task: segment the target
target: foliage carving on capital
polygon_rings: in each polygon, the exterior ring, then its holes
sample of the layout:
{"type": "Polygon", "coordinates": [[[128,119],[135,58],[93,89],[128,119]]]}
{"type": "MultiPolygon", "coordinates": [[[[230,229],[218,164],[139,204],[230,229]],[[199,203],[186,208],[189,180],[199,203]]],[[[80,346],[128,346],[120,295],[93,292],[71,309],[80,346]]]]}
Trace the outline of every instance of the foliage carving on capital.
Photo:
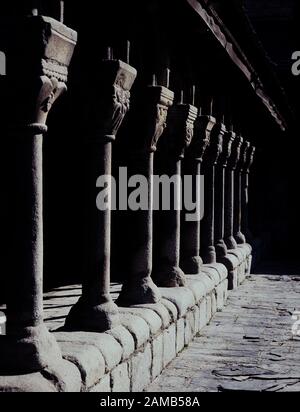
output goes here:
{"type": "Polygon", "coordinates": [[[252,146],[251,145],[248,151],[248,154],[246,162],[246,171],[249,172],[252,165],[254,161],[254,156],[256,151],[256,147],[252,146]]]}
{"type": "Polygon", "coordinates": [[[130,107],[130,91],[136,77],[137,73],[135,69],[122,61],[116,60],[105,60],[101,63],[99,78],[94,85],[94,88],[92,92],[89,91],[89,104],[87,118],[94,121],[92,127],[92,134],[95,130],[97,137],[106,138],[113,141],[122,123],[124,118],[130,107]]]}
{"type": "Polygon", "coordinates": [[[47,130],[46,124],[48,115],[53,105],[60,95],[66,91],[66,84],[56,78],[43,75],[22,84],[10,88],[10,92],[7,101],[7,106],[4,110],[4,122],[7,126],[8,130],[13,133],[27,130],[31,133],[38,134],[44,134],[47,130]],[[24,96],[22,100],[19,99],[20,92],[24,96]],[[12,106],[14,110],[12,112],[12,106]]]}
{"type": "Polygon", "coordinates": [[[169,109],[172,105],[174,100],[174,93],[165,87],[161,86],[152,86],[148,86],[144,99],[145,109],[143,114],[141,117],[141,128],[145,137],[143,142],[144,151],[149,152],[155,152],[157,149],[157,145],[159,140],[167,126],[167,118],[169,109]]]}
{"type": "Polygon", "coordinates": [[[66,89],[65,83],[58,80],[54,77],[50,78],[46,76],[40,76],[29,83],[23,84],[22,89],[11,89],[10,98],[10,102],[7,108],[7,114],[6,121],[10,124],[8,127],[10,131],[19,131],[27,129],[38,134],[44,133],[47,129],[46,124],[48,115],[54,103],[66,89]],[[20,91],[22,91],[24,98],[22,101],[18,100],[20,91]],[[13,119],[11,118],[12,114],[10,108],[14,104],[13,119]]]}
{"type": "Polygon", "coordinates": [[[112,99],[108,98],[107,101],[106,111],[103,111],[104,120],[103,135],[110,135],[115,136],[117,133],[121,125],[126,114],[129,110],[130,106],[130,93],[128,90],[124,90],[121,85],[115,84],[112,87],[112,99]]]}
{"type": "Polygon", "coordinates": [[[234,132],[230,131],[229,132],[225,133],[223,139],[223,150],[220,159],[220,163],[223,167],[227,167],[228,163],[228,161],[232,153],[232,146],[234,141],[236,137],[236,135],[234,132]]]}
{"type": "Polygon", "coordinates": [[[247,161],[250,148],[250,143],[247,141],[246,140],[242,146],[241,151],[240,160],[238,164],[240,170],[242,171],[247,169],[247,161]]]}
{"type": "Polygon", "coordinates": [[[236,136],[233,141],[232,146],[231,155],[228,161],[228,164],[231,170],[235,170],[236,169],[241,157],[241,150],[243,143],[244,139],[240,136],[236,136]]]}
{"type": "Polygon", "coordinates": [[[194,127],[194,136],[191,144],[189,150],[189,155],[194,158],[202,162],[205,153],[210,143],[212,131],[216,122],[215,118],[211,116],[199,116],[195,122],[194,127]]]}
{"type": "Polygon", "coordinates": [[[204,155],[205,164],[208,166],[212,166],[217,164],[223,150],[223,138],[226,131],[226,129],[224,125],[220,123],[215,123],[210,136],[210,143],[204,155]]]}
{"type": "Polygon", "coordinates": [[[190,144],[193,138],[194,132],[194,124],[198,113],[198,109],[194,106],[188,104],[184,104],[180,103],[173,106],[169,111],[167,119],[167,127],[164,134],[166,134],[162,138],[164,150],[170,153],[174,156],[182,159],[184,157],[185,151],[190,144]]]}
{"type": "Polygon", "coordinates": [[[54,103],[59,97],[67,88],[65,83],[60,81],[54,77],[50,78],[46,76],[41,76],[39,80],[41,86],[36,100],[37,104],[36,109],[36,123],[46,124],[47,116],[52,107],[54,103]]]}
{"type": "Polygon", "coordinates": [[[157,147],[158,141],[165,129],[167,125],[167,121],[168,107],[158,104],[156,108],[155,131],[152,138],[151,143],[151,148],[150,146],[151,151],[156,151],[157,147]]]}

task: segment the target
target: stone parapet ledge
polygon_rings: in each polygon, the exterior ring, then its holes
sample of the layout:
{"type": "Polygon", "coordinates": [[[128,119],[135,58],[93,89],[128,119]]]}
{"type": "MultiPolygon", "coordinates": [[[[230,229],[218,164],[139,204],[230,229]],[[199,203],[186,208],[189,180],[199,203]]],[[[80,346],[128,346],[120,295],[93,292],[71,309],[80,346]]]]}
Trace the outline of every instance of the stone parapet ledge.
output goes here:
{"type": "Polygon", "coordinates": [[[251,270],[252,256],[252,246],[246,243],[244,244],[240,244],[237,248],[232,250],[228,250],[228,254],[230,254],[236,256],[239,260],[238,275],[237,286],[238,286],[243,283],[244,279],[245,281],[246,276],[250,275],[251,270]]]}
{"type": "MultiPolygon", "coordinates": [[[[162,371],[193,339],[210,321],[214,314],[222,309],[226,302],[228,285],[226,268],[220,264],[213,265],[203,265],[203,272],[198,275],[187,275],[186,287],[177,288],[159,288],[162,298],[159,303],[135,305],[130,307],[120,307],[120,325],[105,333],[89,332],[71,332],[58,329],[52,332],[60,347],[64,360],[60,368],[60,374],[56,373],[52,379],[51,370],[45,370],[39,373],[24,376],[0,377],[0,391],[95,392],[139,392],[145,389],[162,371]]],[[[61,293],[58,288],[57,294],[52,295],[54,300],[61,293]]]]}
{"type": "Polygon", "coordinates": [[[247,259],[241,251],[238,248],[233,250],[228,250],[225,257],[219,259],[219,262],[223,264],[226,268],[228,272],[228,289],[230,290],[235,289],[244,281],[245,277],[246,265],[247,259]]]}
{"type": "MultiPolygon", "coordinates": [[[[59,362],[50,368],[48,367],[44,369],[40,372],[36,372],[28,374],[16,375],[0,376],[0,392],[80,392],[82,384],[82,380],[79,367],[75,363],[65,360],[59,362]]],[[[88,357],[88,351],[84,356],[88,357]]]]}
{"type": "Polygon", "coordinates": [[[251,256],[252,252],[252,246],[250,244],[246,243],[242,244],[240,244],[238,245],[238,249],[240,249],[244,254],[246,259],[247,259],[251,256]]]}
{"type": "Polygon", "coordinates": [[[239,264],[241,264],[246,258],[247,257],[244,250],[240,248],[236,248],[234,249],[229,249],[228,251],[228,255],[230,255],[235,256],[238,260],[239,264]]]}

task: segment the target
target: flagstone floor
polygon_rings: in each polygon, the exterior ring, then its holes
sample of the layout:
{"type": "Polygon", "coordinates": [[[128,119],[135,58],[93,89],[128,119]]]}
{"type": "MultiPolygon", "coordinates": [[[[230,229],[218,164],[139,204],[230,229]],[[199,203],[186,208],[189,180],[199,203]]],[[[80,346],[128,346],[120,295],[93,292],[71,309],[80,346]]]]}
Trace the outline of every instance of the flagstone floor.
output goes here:
{"type": "Polygon", "coordinates": [[[148,392],[206,392],[235,391],[300,391],[300,275],[251,275],[242,286],[236,290],[229,293],[228,303],[222,312],[217,313],[212,322],[201,333],[163,372],[161,376],[148,387],[148,392]],[[299,325],[295,322],[299,319],[299,325]]]}

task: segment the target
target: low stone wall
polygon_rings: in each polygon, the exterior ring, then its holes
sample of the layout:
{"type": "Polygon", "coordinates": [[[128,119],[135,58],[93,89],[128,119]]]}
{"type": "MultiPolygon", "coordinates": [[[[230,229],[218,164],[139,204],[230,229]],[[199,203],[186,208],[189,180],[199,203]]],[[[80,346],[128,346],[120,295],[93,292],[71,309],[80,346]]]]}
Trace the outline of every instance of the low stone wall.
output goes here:
{"type": "Polygon", "coordinates": [[[193,338],[211,319],[217,310],[221,310],[227,299],[227,271],[221,264],[215,267],[205,268],[206,272],[201,275],[187,276],[187,287],[181,288],[160,288],[163,298],[159,304],[144,305],[127,308],[120,308],[121,325],[107,333],[66,332],[62,331],[54,333],[63,353],[63,357],[77,366],[81,374],[82,382],[81,390],[97,392],[141,391],[160,374],[165,367],[190,343],[193,338]]]}
{"type": "MultiPolygon", "coordinates": [[[[160,288],[163,298],[159,304],[140,305],[128,308],[120,308],[121,325],[105,333],[53,331],[63,354],[63,360],[51,369],[47,369],[39,373],[14,377],[0,377],[0,391],[46,391],[119,392],[139,392],[146,388],[162,371],[193,339],[210,321],[216,311],[221,311],[227,300],[228,287],[227,270],[225,266],[221,264],[203,265],[203,273],[199,275],[187,275],[187,287],[175,288],[160,288]]],[[[249,264],[249,255],[243,253],[244,258],[240,262],[237,268],[239,275],[239,284],[246,275],[241,276],[241,272],[245,270],[249,264]]]]}

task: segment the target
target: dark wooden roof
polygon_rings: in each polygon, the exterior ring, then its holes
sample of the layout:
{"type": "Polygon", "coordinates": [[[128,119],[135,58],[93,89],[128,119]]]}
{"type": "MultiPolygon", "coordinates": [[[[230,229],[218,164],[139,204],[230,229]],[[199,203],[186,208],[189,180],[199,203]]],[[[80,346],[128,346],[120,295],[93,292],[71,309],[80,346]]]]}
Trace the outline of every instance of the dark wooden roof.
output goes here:
{"type": "Polygon", "coordinates": [[[205,23],[231,59],[244,75],[251,85],[256,94],[268,110],[282,130],[286,129],[292,118],[292,112],[289,106],[287,98],[275,72],[271,62],[251,24],[243,8],[241,0],[216,0],[212,1],[206,0],[185,0],[195,11],[205,23]]]}

